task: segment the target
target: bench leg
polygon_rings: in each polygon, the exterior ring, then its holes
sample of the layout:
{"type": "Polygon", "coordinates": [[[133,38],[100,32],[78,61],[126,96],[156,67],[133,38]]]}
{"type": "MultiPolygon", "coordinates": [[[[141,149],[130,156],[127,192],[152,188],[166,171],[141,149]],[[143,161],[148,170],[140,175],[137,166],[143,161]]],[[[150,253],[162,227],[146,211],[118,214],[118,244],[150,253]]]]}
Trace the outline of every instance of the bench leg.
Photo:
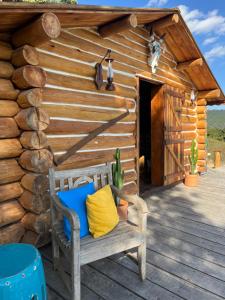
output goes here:
{"type": "Polygon", "coordinates": [[[53,263],[53,267],[55,271],[58,269],[59,255],[60,255],[59,250],[60,252],[59,247],[56,240],[54,236],[52,236],[52,247],[53,263]]]}
{"type": "Polygon", "coordinates": [[[74,255],[74,262],[72,266],[72,296],[71,300],[81,300],[81,285],[80,280],[81,282],[80,269],[80,264],[79,255],[74,255]]]}
{"type": "Polygon", "coordinates": [[[137,254],[138,262],[139,272],[141,279],[141,280],[145,280],[146,276],[146,243],[141,244],[138,248],[137,254]]]}

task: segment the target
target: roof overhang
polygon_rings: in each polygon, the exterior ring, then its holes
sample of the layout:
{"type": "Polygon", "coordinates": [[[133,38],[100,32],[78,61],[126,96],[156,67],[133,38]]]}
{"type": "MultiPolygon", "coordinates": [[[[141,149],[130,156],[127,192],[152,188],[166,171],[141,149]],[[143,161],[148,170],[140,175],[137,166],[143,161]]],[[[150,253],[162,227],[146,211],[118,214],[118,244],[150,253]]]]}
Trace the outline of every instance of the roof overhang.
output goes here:
{"type": "Polygon", "coordinates": [[[165,39],[167,45],[178,63],[186,62],[202,58],[203,64],[186,70],[187,73],[197,89],[197,90],[202,91],[220,90],[220,96],[214,99],[207,99],[208,105],[220,104],[225,102],[225,96],[207,63],[191,33],[181,15],[179,9],[163,9],[141,8],[114,7],[104,6],[89,6],[62,4],[47,4],[19,3],[15,2],[11,3],[4,2],[0,2],[0,35],[12,32],[28,23],[43,13],[51,11],[57,15],[63,28],[74,27],[98,27],[113,21],[131,14],[135,14],[139,26],[143,26],[173,14],[178,14],[180,21],[174,26],[166,27],[157,31],[158,35],[166,34],[165,39]]]}

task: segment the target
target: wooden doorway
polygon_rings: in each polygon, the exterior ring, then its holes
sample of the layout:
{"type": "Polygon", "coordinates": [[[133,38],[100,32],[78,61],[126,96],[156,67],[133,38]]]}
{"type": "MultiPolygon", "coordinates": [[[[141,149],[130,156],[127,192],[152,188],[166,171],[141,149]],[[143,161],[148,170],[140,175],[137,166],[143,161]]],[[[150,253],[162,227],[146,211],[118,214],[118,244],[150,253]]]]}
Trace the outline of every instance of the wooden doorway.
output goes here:
{"type": "Polygon", "coordinates": [[[177,182],[183,179],[184,169],[184,162],[182,132],[181,118],[182,102],[184,98],[184,94],[182,92],[167,85],[157,84],[144,80],[140,79],[139,88],[139,133],[138,137],[139,151],[139,162],[138,166],[139,174],[139,189],[141,193],[153,186],[158,186],[169,185],[177,182]]]}
{"type": "Polygon", "coordinates": [[[141,193],[148,189],[152,186],[157,185],[161,185],[158,179],[159,175],[157,173],[159,169],[163,169],[163,161],[164,160],[160,161],[163,154],[158,153],[163,149],[163,108],[160,106],[164,103],[159,98],[164,96],[161,94],[162,86],[140,78],[139,87],[139,146],[139,188],[141,193]],[[159,107],[156,106],[159,104],[159,107]]]}

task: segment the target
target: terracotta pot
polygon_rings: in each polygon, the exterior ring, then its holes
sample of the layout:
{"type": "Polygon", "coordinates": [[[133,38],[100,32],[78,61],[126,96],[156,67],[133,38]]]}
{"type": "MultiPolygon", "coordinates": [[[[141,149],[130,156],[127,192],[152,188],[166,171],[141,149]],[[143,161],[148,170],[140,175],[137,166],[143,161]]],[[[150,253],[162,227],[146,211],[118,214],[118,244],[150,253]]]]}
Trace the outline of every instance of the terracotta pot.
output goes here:
{"type": "Polygon", "coordinates": [[[186,174],[184,181],[184,184],[187,186],[192,187],[196,187],[198,184],[199,177],[198,174],[186,174]]]}
{"type": "Polygon", "coordinates": [[[120,199],[120,203],[117,207],[117,210],[120,220],[127,220],[128,218],[128,202],[122,199],[120,199]]]}

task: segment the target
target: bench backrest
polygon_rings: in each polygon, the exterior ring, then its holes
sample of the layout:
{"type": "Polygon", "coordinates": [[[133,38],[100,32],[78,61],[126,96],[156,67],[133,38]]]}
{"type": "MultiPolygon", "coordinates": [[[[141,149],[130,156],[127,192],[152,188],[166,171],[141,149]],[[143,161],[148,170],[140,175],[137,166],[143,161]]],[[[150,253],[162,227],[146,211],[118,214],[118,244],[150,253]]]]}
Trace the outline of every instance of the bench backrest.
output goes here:
{"type": "Polygon", "coordinates": [[[105,166],[93,167],[60,171],[55,171],[52,167],[49,171],[50,193],[51,195],[55,195],[58,190],[62,191],[75,188],[86,183],[94,182],[95,187],[96,191],[107,184],[112,185],[113,182],[112,177],[112,171],[111,164],[107,163],[105,166]]]}

